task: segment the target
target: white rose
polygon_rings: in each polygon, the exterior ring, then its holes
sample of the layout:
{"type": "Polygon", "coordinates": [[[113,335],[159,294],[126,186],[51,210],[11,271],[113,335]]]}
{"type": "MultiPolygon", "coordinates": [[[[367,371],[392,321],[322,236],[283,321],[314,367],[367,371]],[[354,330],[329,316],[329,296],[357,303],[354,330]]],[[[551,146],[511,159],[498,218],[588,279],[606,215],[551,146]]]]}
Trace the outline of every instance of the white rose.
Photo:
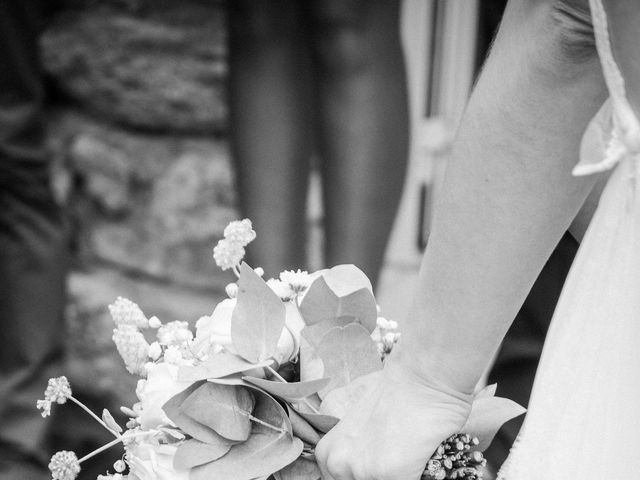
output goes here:
{"type": "Polygon", "coordinates": [[[189,387],[194,382],[184,381],[178,381],[177,375],[179,366],[167,363],[160,363],[158,364],[150,364],[147,369],[148,374],[147,379],[143,382],[139,382],[136,392],[141,403],[137,405],[140,412],[138,419],[143,430],[154,429],[163,424],[173,424],[162,410],[162,406],[172,397],[189,387]]]}
{"type": "MultiPolygon", "coordinates": [[[[233,345],[231,337],[231,324],[233,312],[237,303],[237,298],[223,300],[217,305],[211,316],[199,319],[196,325],[196,337],[194,343],[194,350],[198,353],[207,353],[211,347],[221,346],[231,353],[238,353],[233,345]]],[[[279,340],[275,357],[276,361],[281,364],[294,358],[298,352],[300,340],[300,332],[304,326],[304,322],[296,306],[290,302],[284,302],[286,315],[285,324],[279,340]]]]}
{"type": "Polygon", "coordinates": [[[133,443],[127,449],[127,460],[130,469],[129,474],[129,480],[189,480],[189,469],[173,469],[173,460],[176,453],[177,447],[173,445],[146,443],[133,443]]]}
{"type": "Polygon", "coordinates": [[[217,305],[210,316],[201,317],[196,324],[196,334],[193,346],[194,351],[200,355],[208,353],[211,347],[215,345],[221,346],[235,354],[230,335],[232,314],[237,302],[236,297],[224,300],[217,305]]]}

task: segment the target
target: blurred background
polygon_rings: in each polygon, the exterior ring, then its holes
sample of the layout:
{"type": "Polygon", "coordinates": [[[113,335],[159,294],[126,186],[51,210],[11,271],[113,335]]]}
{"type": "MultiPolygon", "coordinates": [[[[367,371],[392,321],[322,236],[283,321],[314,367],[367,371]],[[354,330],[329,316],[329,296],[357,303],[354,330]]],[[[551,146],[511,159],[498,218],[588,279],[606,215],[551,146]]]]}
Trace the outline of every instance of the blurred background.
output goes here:
{"type": "MultiPolygon", "coordinates": [[[[135,379],[126,372],[110,338],[113,326],[106,307],[120,294],[138,303],[148,316],[156,315],[164,322],[178,319],[192,322],[211,311],[234,276],[220,271],[211,258],[212,249],[229,221],[240,217],[234,165],[230,154],[228,84],[229,75],[227,9],[224,2],[211,0],[67,0],[48,4],[49,17],[39,43],[47,90],[46,141],[52,157],[52,179],[56,201],[67,210],[71,229],[72,267],[68,280],[66,373],[79,393],[112,410],[134,403],[135,379]]],[[[504,0],[405,0],[402,4],[400,33],[406,63],[410,132],[404,187],[376,292],[385,317],[401,321],[407,310],[422,252],[427,243],[433,196],[437,190],[457,122],[501,16],[504,0]]],[[[307,251],[309,268],[323,267],[323,208],[321,179],[316,167],[312,167],[306,209],[307,251]]],[[[71,421],[76,412],[57,410],[59,424],[75,425],[55,430],[57,448],[84,450],[77,442],[100,442],[94,427],[71,421]]],[[[98,474],[109,462],[100,456],[98,474]]]]}

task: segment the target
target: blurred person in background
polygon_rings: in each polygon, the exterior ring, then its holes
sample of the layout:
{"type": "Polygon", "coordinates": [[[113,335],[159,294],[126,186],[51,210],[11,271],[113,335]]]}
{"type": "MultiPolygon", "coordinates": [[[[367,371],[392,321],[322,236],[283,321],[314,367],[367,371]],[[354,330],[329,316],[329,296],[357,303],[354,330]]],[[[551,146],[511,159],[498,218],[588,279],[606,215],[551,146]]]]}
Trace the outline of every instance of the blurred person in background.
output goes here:
{"type": "Polygon", "coordinates": [[[38,57],[37,37],[41,24],[44,2],[32,0],[0,0],[0,325],[2,344],[0,351],[0,480],[33,480],[49,478],[47,467],[48,459],[43,447],[49,423],[41,417],[35,406],[36,399],[41,398],[49,376],[59,375],[63,349],[63,312],[65,300],[65,277],[67,266],[66,238],[62,213],[53,198],[50,182],[50,167],[44,139],[44,90],[38,57]]]}
{"type": "Polygon", "coordinates": [[[248,0],[229,0],[231,144],[236,167],[241,209],[254,223],[261,239],[250,251],[252,262],[263,267],[270,277],[283,270],[306,264],[306,202],[312,154],[316,151],[323,183],[325,264],[331,266],[342,263],[356,263],[369,277],[375,286],[402,191],[408,150],[408,121],[406,81],[399,32],[400,0],[275,0],[267,2],[248,0]]]}

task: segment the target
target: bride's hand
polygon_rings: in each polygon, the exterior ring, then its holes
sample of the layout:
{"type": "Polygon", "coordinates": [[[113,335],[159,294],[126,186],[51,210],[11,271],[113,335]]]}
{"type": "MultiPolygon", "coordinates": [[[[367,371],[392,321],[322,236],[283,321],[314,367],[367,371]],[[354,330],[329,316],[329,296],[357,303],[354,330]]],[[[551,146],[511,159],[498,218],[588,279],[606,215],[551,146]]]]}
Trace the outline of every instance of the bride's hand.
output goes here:
{"type": "Polygon", "coordinates": [[[325,480],[419,480],[428,460],[441,442],[462,428],[470,412],[470,399],[463,395],[455,395],[428,384],[412,372],[398,363],[388,362],[378,381],[372,385],[360,401],[350,408],[347,414],[317,445],[316,457],[325,480]]]}

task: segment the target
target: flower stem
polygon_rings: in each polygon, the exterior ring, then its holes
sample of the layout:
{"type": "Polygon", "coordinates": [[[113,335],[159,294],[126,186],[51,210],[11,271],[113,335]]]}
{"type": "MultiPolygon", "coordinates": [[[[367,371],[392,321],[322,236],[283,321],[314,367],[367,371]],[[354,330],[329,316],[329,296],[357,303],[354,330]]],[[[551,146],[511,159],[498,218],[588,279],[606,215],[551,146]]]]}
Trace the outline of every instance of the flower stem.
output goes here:
{"type": "Polygon", "coordinates": [[[80,401],[73,396],[69,396],[68,398],[84,410],[101,425],[107,430],[111,433],[117,438],[121,438],[119,434],[107,426],[101,418],[100,418],[80,401]]]}
{"type": "Polygon", "coordinates": [[[269,372],[279,381],[283,383],[289,383],[270,365],[266,367],[269,372]]]}
{"type": "Polygon", "coordinates": [[[257,418],[249,414],[249,419],[254,422],[264,426],[280,433],[284,433],[287,431],[286,430],[275,426],[257,418]]]}
{"type": "Polygon", "coordinates": [[[144,432],[138,432],[138,434],[134,434],[123,436],[125,435],[118,435],[117,438],[97,449],[91,452],[78,460],[78,463],[81,463],[87,460],[117,444],[122,442],[126,439],[130,439],[141,436],[149,435],[151,432],[146,431],[144,432]]]}
{"type": "Polygon", "coordinates": [[[237,264],[232,267],[232,269],[237,278],[240,278],[240,271],[237,264]]]}
{"type": "MultiPolygon", "coordinates": [[[[266,366],[267,370],[279,381],[284,383],[288,383],[281,375],[270,366],[266,366]]],[[[301,401],[303,403],[315,413],[318,414],[319,412],[306,398],[302,398],[301,401]]]]}
{"type": "Polygon", "coordinates": [[[123,437],[118,437],[110,442],[95,450],[81,458],[78,462],[81,463],[104,451],[117,444],[122,442],[123,441],[123,437]]]}

